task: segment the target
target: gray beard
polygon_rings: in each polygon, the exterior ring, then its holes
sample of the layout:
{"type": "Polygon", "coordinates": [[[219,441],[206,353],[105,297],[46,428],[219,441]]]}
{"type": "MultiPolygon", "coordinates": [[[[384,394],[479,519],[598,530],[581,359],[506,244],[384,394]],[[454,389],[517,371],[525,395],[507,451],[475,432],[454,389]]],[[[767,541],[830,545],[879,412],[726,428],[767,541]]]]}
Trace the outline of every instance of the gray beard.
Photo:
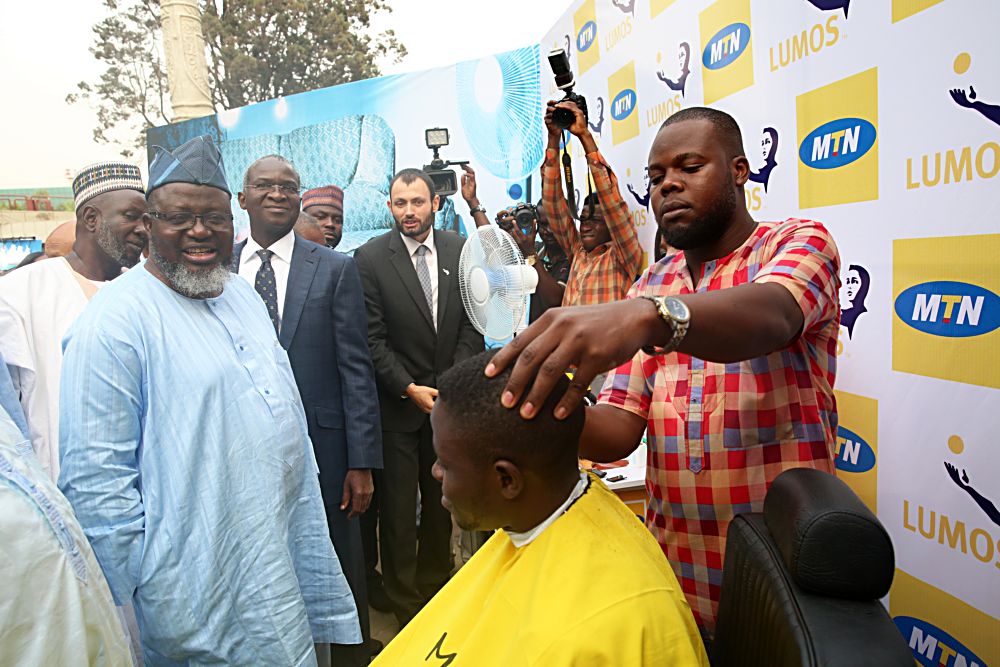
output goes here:
{"type": "Polygon", "coordinates": [[[109,223],[102,220],[98,230],[97,239],[97,244],[108,257],[121,266],[127,268],[133,267],[138,262],[138,255],[134,261],[126,255],[126,244],[125,240],[115,235],[109,223]]]}
{"type": "Polygon", "coordinates": [[[186,297],[194,299],[203,299],[218,295],[223,291],[225,285],[232,275],[228,268],[221,264],[206,270],[198,271],[192,271],[181,263],[168,261],[158,252],[152,236],[149,237],[149,259],[155,262],[164,277],[173,290],[186,297]]]}

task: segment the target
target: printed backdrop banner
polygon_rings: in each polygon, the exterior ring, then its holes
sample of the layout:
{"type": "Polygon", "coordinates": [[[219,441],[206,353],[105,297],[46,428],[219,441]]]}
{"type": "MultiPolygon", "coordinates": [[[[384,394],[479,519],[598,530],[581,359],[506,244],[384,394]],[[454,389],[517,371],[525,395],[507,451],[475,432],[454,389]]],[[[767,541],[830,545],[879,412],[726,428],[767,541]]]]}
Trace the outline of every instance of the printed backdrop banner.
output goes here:
{"type": "MultiPolygon", "coordinates": [[[[345,189],[343,239],[338,249],[347,253],[393,226],[387,205],[389,181],[398,168],[427,166],[433,157],[425,142],[425,129],[447,128],[451,143],[440,150],[443,160],[469,160],[477,175],[479,196],[491,213],[529,197],[540,199],[538,169],[544,153],[539,48],[531,47],[433,70],[371,79],[280,98],[198,119],[151,129],[147,141],[150,160],[154,146],[173,148],[199,134],[209,134],[219,143],[232,192],[240,192],[247,167],[256,159],[269,154],[280,154],[291,160],[301,175],[303,189],[333,184],[345,189]]],[[[435,226],[465,233],[474,223],[459,192],[443,201],[435,226]]],[[[238,239],[247,235],[247,217],[233,197],[238,239]]],[[[462,168],[453,167],[459,177],[462,168]]]]}
{"type": "MultiPolygon", "coordinates": [[[[416,74],[387,77],[304,93],[150,131],[150,144],[174,146],[196,134],[210,133],[220,141],[234,193],[240,189],[245,168],[257,157],[278,152],[296,162],[306,187],[335,184],[345,188],[345,252],[390,228],[387,185],[396,168],[430,163],[422,132],[429,127],[448,127],[452,144],[441,151],[445,159],[469,159],[479,175],[480,198],[492,213],[519,200],[540,198],[538,171],[544,149],[543,101],[560,98],[544,56],[552,48],[565,48],[577,77],[576,91],[587,98],[592,129],[625,190],[634,223],[650,257],[655,235],[645,168],[649,148],[661,122],[684,107],[711,105],[731,113],[740,124],[752,172],[745,190],[746,206],[756,219],[813,218],[829,226],[840,249],[842,326],[838,354],[838,473],[880,517],[895,542],[897,574],[886,605],[920,665],[1000,667],[1000,343],[1000,62],[994,46],[1000,3],[984,0],[575,0],[540,45],[416,74]]],[[[463,201],[452,198],[436,224],[464,232],[471,221],[463,201]]],[[[569,143],[575,174],[587,173],[579,143],[569,143]]]]}
{"type": "MultiPolygon", "coordinates": [[[[543,51],[570,46],[578,92],[587,97],[592,130],[627,192],[623,193],[650,255],[655,232],[645,170],[649,148],[661,122],[681,108],[708,105],[730,112],[739,122],[753,173],[745,189],[747,207],[756,219],[811,218],[825,223],[836,238],[842,261],[842,318],[836,391],[840,416],[837,449],[838,473],[878,515],[894,539],[898,572],[886,605],[920,665],[1000,667],[1000,320],[1000,61],[992,44],[1000,18],[1000,4],[990,0],[600,0],[575,2],[544,39],[543,51]]],[[[545,99],[560,98],[546,66],[541,76],[545,99]]],[[[572,143],[575,173],[586,173],[578,143],[572,143]]]]}

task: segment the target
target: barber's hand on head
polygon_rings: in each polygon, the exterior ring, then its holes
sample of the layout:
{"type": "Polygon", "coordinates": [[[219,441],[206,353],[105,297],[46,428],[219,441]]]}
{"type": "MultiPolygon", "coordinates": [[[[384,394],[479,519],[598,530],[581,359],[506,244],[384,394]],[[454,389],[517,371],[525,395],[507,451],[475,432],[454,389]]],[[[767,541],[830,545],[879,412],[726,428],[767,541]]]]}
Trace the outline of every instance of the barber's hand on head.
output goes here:
{"type": "Polygon", "coordinates": [[[374,489],[371,471],[367,469],[352,469],[347,472],[344,483],[342,499],[340,510],[345,510],[350,506],[348,515],[349,520],[364,513],[369,507],[373,494],[374,489]]]}
{"type": "Polygon", "coordinates": [[[461,178],[461,193],[463,198],[471,208],[478,207],[480,203],[477,197],[477,187],[474,170],[468,165],[462,165],[464,172],[461,178]]]}
{"type": "Polygon", "coordinates": [[[526,235],[515,222],[512,226],[511,234],[515,240],[522,254],[525,258],[537,254],[535,249],[537,229],[537,220],[533,220],[530,228],[526,235]]]}
{"type": "Polygon", "coordinates": [[[491,377],[513,365],[513,370],[501,398],[502,405],[509,408],[517,404],[534,377],[534,384],[521,405],[520,413],[523,418],[532,418],[551,392],[560,375],[573,366],[577,368],[570,386],[554,410],[557,419],[565,418],[580,402],[590,383],[597,374],[613,369],[633,357],[639,349],[656,336],[656,326],[662,326],[652,303],[645,299],[631,299],[600,305],[550,309],[497,353],[486,368],[486,374],[491,377]]]}
{"type": "Polygon", "coordinates": [[[411,383],[406,389],[407,396],[425,413],[430,414],[433,408],[434,401],[438,395],[438,391],[436,388],[418,385],[411,383]]]}

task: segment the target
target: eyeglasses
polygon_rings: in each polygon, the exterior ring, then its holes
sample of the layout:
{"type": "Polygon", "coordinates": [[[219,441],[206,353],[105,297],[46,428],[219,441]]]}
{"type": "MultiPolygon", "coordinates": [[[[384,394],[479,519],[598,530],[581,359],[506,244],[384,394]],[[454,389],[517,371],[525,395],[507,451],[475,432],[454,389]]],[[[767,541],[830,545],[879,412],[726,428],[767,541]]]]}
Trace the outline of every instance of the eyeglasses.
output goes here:
{"type": "Polygon", "coordinates": [[[249,187],[259,193],[265,194],[271,192],[276,188],[283,194],[291,196],[300,194],[300,186],[296,185],[263,182],[250,184],[249,187]]]}
{"type": "Polygon", "coordinates": [[[232,224],[234,218],[231,214],[219,213],[213,213],[197,214],[185,211],[164,212],[148,211],[148,215],[165,223],[174,230],[181,231],[191,229],[194,225],[196,220],[200,220],[205,227],[213,230],[220,231],[228,229],[232,224]]]}

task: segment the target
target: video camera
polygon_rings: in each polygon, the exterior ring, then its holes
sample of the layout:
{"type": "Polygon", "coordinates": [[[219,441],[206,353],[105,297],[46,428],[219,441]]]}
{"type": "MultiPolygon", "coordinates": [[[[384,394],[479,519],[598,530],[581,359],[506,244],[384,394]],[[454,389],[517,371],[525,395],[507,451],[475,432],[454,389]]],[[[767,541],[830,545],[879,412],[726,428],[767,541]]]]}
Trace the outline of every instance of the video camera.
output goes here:
{"type": "MultiPolygon", "coordinates": [[[[575,81],[566,52],[562,49],[553,49],[548,56],[549,63],[555,77],[556,86],[566,94],[560,102],[570,101],[575,103],[581,110],[585,118],[589,120],[586,99],[581,95],[573,92],[575,81]]],[[[553,124],[564,129],[570,127],[576,118],[571,110],[557,108],[553,111],[552,118],[553,124]]]]}
{"type": "Polygon", "coordinates": [[[434,194],[441,197],[452,195],[459,191],[458,180],[455,171],[446,167],[470,164],[468,160],[460,161],[446,161],[441,159],[439,155],[439,148],[449,144],[449,134],[447,128],[432,128],[425,130],[425,140],[427,147],[433,150],[433,157],[430,165],[424,165],[423,169],[431,179],[435,186],[434,194]]]}

